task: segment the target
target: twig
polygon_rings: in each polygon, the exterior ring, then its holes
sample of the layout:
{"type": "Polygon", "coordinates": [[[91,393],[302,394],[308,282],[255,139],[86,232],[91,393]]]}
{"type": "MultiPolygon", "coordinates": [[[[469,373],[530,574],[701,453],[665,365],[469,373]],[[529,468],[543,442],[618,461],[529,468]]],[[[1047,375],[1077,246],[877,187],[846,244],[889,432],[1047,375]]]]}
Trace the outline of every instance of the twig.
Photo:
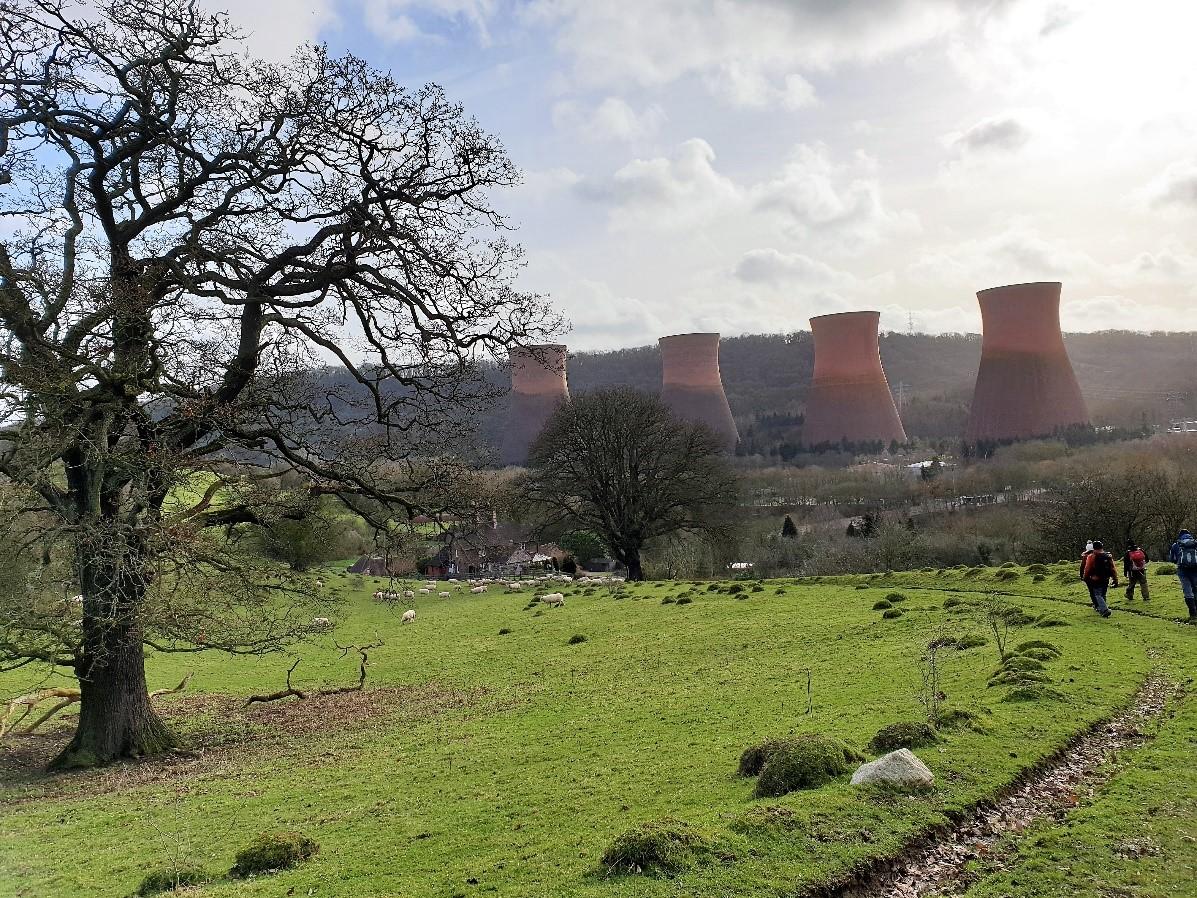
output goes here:
{"type": "Polygon", "coordinates": [[[296,658],[286,674],[286,688],[275,693],[260,695],[252,695],[247,698],[245,706],[255,703],[264,703],[279,700],[291,696],[295,696],[301,700],[306,698],[306,694],[292,686],[291,679],[292,674],[302,659],[296,658]]]}
{"type": "Polygon", "coordinates": [[[349,686],[328,688],[319,690],[318,695],[332,695],[363,691],[367,674],[368,650],[380,647],[384,644],[382,640],[362,646],[350,645],[337,647],[341,649],[341,658],[346,657],[350,650],[356,650],[360,657],[358,684],[349,686]]]}

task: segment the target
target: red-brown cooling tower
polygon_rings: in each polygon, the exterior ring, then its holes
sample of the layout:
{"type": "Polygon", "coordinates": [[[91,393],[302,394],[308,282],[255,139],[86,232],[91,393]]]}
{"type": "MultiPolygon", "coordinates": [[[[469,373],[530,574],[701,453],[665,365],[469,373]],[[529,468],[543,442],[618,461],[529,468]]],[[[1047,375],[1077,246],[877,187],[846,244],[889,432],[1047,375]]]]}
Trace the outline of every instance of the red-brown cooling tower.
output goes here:
{"type": "Polygon", "coordinates": [[[965,440],[1024,438],[1049,435],[1058,427],[1088,422],[1088,413],[1063,342],[1059,318],[1061,282],[1042,282],[991,288],[977,293],[983,324],[982,352],[965,440]]]}
{"type": "Polygon", "coordinates": [[[880,358],[878,333],[879,311],[860,311],[819,316],[809,319],[814,339],[815,355],[812,385],[807,401],[803,429],[803,441],[810,445],[828,442],[906,441],[906,435],[893,400],[880,358]]]}
{"type": "Polygon", "coordinates": [[[727,451],[734,451],[739,437],[722,384],[719,363],[719,347],[720,335],[716,333],[696,333],[663,337],[659,341],[662,360],[662,399],[678,417],[705,424],[721,438],[727,451]]]}
{"type": "Polygon", "coordinates": [[[526,463],[529,449],[558,405],[569,399],[566,372],[567,347],[558,343],[514,348],[509,352],[512,369],[512,383],[507,424],[501,449],[501,458],[504,464],[521,465],[526,463]]]}

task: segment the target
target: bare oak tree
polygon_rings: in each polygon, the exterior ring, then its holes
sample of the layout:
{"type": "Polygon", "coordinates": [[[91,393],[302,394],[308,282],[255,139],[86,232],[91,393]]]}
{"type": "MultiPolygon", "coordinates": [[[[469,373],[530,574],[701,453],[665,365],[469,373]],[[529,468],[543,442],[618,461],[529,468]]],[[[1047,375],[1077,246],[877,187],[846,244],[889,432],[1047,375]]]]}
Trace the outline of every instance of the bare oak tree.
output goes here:
{"type": "Polygon", "coordinates": [[[46,564],[1,590],[0,666],[61,665],[75,672],[83,695],[77,732],[56,763],[86,765],[165,750],[175,741],[147,700],[144,647],[164,651],[267,651],[305,633],[311,588],[238,551],[228,534],[288,510],[272,507],[263,484],[283,474],[302,485],[296,500],[332,495],[386,528],[448,489],[465,411],[485,397],[477,362],[492,350],[549,336],[556,326],[542,301],[512,286],[520,256],[490,195],[516,183],[519,175],[500,144],[433,85],[410,91],[360,60],[308,45],[282,66],[249,59],[224,16],[204,13],[195,0],[103,0],[85,15],[66,0],[0,0],[0,466],[11,525],[46,564]]]}
{"type": "Polygon", "coordinates": [[[735,480],[718,438],[706,427],[677,419],[658,398],[627,388],[607,388],[584,394],[563,405],[552,415],[530,451],[529,471],[522,489],[534,517],[546,533],[583,529],[599,534],[617,560],[627,567],[629,580],[643,580],[641,552],[652,541],[683,532],[713,537],[727,532],[736,496],[735,480]]]}

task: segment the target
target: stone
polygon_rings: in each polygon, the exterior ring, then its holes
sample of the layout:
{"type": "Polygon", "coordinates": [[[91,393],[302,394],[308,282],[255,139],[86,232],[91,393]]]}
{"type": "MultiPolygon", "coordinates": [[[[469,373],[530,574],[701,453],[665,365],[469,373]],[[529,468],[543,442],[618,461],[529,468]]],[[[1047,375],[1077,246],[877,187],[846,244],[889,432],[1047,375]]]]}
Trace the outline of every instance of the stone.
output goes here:
{"type": "Polygon", "coordinates": [[[851,777],[851,785],[891,784],[915,787],[928,787],[934,782],[934,776],[930,769],[913,753],[909,749],[901,748],[860,766],[851,777]]]}

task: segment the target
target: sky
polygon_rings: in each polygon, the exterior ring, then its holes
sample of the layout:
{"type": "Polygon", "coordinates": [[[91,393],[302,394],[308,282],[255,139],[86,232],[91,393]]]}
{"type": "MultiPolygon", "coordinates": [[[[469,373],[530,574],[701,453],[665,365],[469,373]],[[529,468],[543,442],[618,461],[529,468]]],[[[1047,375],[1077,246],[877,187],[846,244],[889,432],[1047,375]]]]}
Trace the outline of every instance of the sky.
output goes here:
{"type": "Polygon", "coordinates": [[[803,331],[812,315],[862,309],[880,309],[883,331],[979,332],[976,290],[1034,280],[1062,280],[1064,330],[1197,330],[1197,69],[1191,50],[1197,4],[1169,0],[204,0],[245,28],[253,53],[282,60],[305,40],[356,54],[413,86],[435,81],[502,142],[524,174],[524,184],[494,199],[510,217],[527,257],[521,287],[548,295],[573,325],[565,340],[575,351],[649,345],[661,335],[700,330],[734,334],[803,331]]]}

